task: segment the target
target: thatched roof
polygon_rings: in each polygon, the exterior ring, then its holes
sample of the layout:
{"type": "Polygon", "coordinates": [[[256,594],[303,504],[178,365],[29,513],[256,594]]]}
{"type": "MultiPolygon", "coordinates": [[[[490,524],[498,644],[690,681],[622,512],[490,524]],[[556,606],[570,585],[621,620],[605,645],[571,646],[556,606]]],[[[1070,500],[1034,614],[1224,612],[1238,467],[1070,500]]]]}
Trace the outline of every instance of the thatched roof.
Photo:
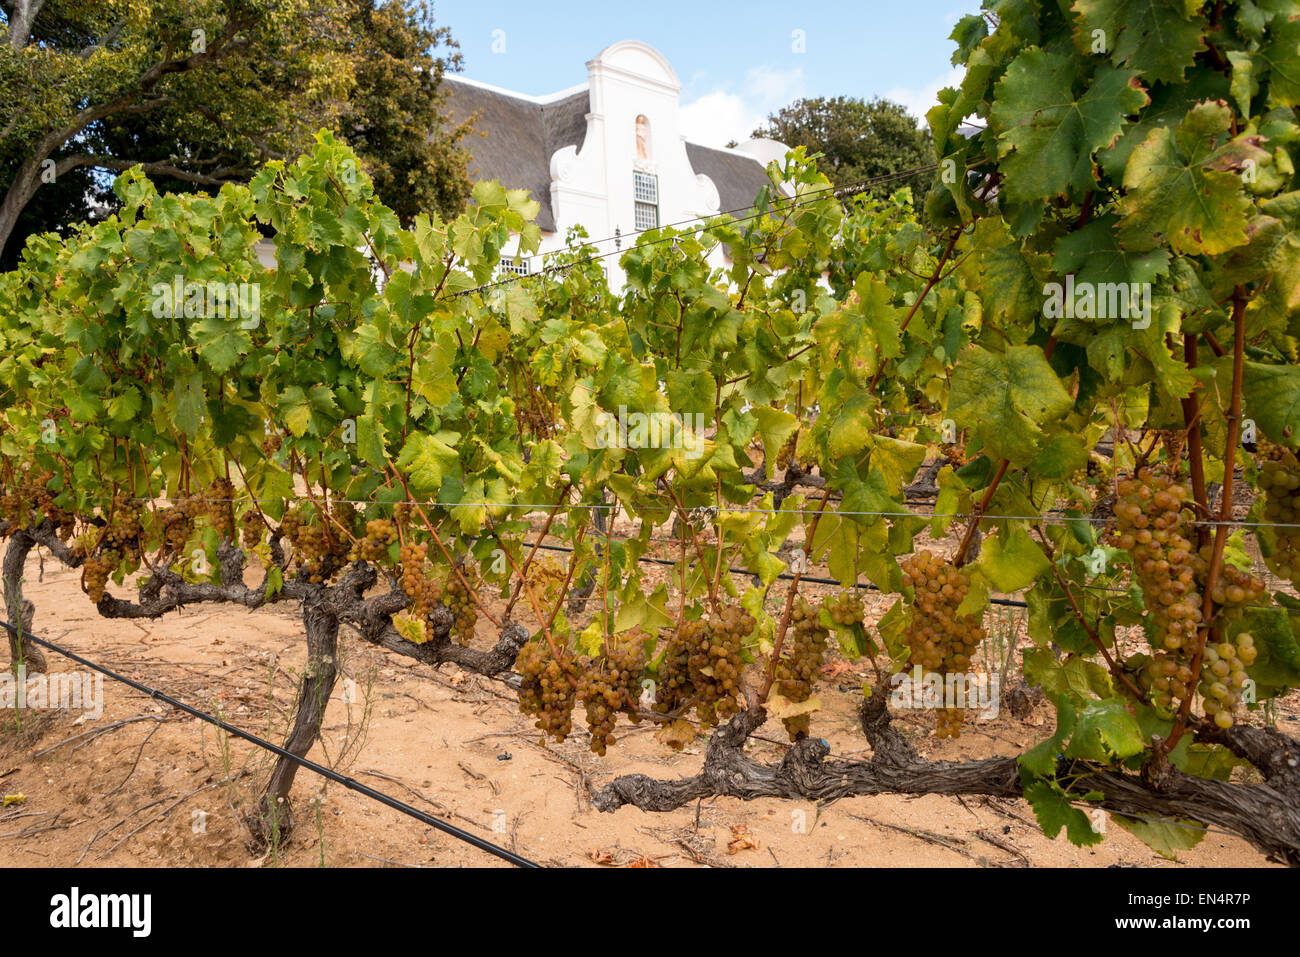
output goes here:
{"type": "Polygon", "coordinates": [[[585,89],[555,100],[541,101],[513,96],[447,75],[443,77],[453,121],[459,122],[478,112],[476,132],[465,144],[473,156],[469,166],[471,180],[498,180],[505,188],[526,188],[542,207],[536,221],[542,230],[555,232],[555,220],[551,205],[549,160],[557,150],[570,145],[581,147],[586,131],[586,114],[589,110],[589,94],[585,89]]]}
{"type": "MultiPolygon", "coordinates": [[[[590,111],[588,89],[548,98],[531,98],[491,88],[449,74],[443,77],[453,121],[459,122],[477,113],[476,133],[465,142],[472,155],[469,169],[472,180],[497,180],[507,188],[525,188],[542,206],[536,221],[542,230],[554,233],[556,226],[550,191],[550,158],[557,150],[570,145],[581,148],[586,132],[586,114],[590,111]]],[[[755,158],[736,151],[717,149],[686,143],[687,156],[695,173],[707,175],[718,189],[721,211],[748,209],[768,180],[763,167],[755,158]]]]}
{"type": "Polygon", "coordinates": [[[686,148],[689,161],[695,172],[709,177],[717,188],[719,195],[721,212],[731,212],[738,217],[751,207],[763,187],[770,185],[764,167],[753,158],[742,153],[702,146],[687,142],[686,148]]]}

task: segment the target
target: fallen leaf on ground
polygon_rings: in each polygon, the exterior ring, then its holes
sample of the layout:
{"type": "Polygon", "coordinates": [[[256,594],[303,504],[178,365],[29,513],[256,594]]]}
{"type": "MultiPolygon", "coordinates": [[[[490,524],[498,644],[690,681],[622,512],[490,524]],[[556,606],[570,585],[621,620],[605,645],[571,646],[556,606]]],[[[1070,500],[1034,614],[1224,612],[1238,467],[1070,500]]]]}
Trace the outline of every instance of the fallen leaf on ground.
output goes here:
{"type": "Polygon", "coordinates": [[[758,840],[749,833],[748,827],[741,825],[731,825],[732,838],[728,844],[728,852],[733,855],[747,849],[758,849],[760,845],[758,840]]]}
{"type": "Polygon", "coordinates": [[[853,671],[853,667],[849,662],[842,660],[835,660],[823,666],[822,673],[823,678],[832,681],[849,672],[853,671]]]}
{"type": "Polygon", "coordinates": [[[607,865],[613,865],[616,863],[614,854],[610,851],[597,847],[593,847],[588,850],[588,855],[589,859],[598,864],[607,865]]]}

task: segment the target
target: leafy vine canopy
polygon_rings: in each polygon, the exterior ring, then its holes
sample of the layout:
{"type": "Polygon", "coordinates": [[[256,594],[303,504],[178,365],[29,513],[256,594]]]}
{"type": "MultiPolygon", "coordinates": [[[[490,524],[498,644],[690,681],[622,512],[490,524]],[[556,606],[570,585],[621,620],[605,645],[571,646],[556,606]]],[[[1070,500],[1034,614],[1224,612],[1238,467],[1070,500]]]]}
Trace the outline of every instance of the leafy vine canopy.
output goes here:
{"type": "MultiPolygon", "coordinates": [[[[212,195],[161,195],[136,171],[116,180],[122,211],[67,238],[33,237],[17,270],[0,276],[0,406],[5,518],[12,530],[48,520],[85,565],[87,590],[103,609],[107,590],[175,568],[190,582],[222,582],[222,543],[240,539],[265,567],[268,601],[292,578],[326,587],[357,559],[379,567],[419,614],[398,624],[415,644],[429,639],[435,606],[449,608],[465,641],[480,611],[500,624],[522,600],[538,632],[520,653],[521,706],[561,738],[580,699],[602,754],[619,711],[637,719],[648,700],[674,747],[690,736],[689,710],[706,727],[764,707],[803,742],[820,707],[813,689],[832,636],[844,656],[871,659],[880,685],[917,666],[942,676],[969,673],[988,639],[982,623],[992,597],[1019,595],[1029,607],[1025,675],[1057,708],[1057,731],[1019,757],[1021,785],[1048,833],[1098,839],[1077,802],[1095,769],[1222,778],[1242,759],[1224,733],[1300,681],[1300,463],[1300,198],[1294,162],[1300,153],[1300,6],[1290,0],[989,0],[952,32],[966,77],[929,112],[938,170],[919,219],[905,190],[884,201],[834,190],[801,148],[768,169],[771,183],[749,214],[645,233],[620,259],[628,283],[619,297],[608,292],[597,247],[578,234],[542,278],[500,279],[503,249],[537,250],[536,204],[524,192],[480,182],[468,211],[451,222],[427,215],[402,228],[348,148],[322,132],[310,153],[212,195]],[[850,590],[812,603],[798,586],[815,565],[839,581],[896,596],[875,622],[850,590]],[[565,559],[542,559],[533,547],[540,515],[565,559]],[[920,507],[909,490],[923,473],[933,481],[933,503],[920,507]],[[274,236],[275,264],[266,268],[253,252],[260,237],[274,236]],[[579,613],[564,598],[579,582],[594,593],[579,613]],[[722,246],[727,266],[712,268],[705,257],[722,246]]],[[[1138,835],[1166,848],[1168,831],[1128,821],[1138,835]]],[[[940,731],[957,735],[964,718],[945,707],[940,731]]]]}

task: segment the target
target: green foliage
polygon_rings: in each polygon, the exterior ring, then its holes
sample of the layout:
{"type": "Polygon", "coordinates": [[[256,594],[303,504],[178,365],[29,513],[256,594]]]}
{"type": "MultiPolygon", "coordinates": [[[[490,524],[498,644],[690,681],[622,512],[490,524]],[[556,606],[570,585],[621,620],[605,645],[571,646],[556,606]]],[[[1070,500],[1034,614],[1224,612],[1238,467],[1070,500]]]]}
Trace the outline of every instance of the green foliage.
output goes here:
{"type": "Polygon", "coordinates": [[[446,28],[434,27],[430,5],[420,0],[200,0],[108,0],[98,3],[49,0],[16,8],[0,51],[0,81],[7,93],[0,111],[0,190],[9,194],[0,221],[0,259],[11,269],[27,236],[50,229],[66,233],[74,223],[116,206],[116,196],[104,187],[104,174],[140,165],[168,191],[193,191],[247,180],[272,156],[295,156],[310,145],[312,132],[326,125],[350,142],[385,202],[407,223],[422,209],[454,216],[468,196],[467,155],[459,144],[470,126],[445,124],[439,82],[445,70],[459,68],[460,56],[446,28]],[[22,7],[36,12],[25,20],[22,7]]]}
{"type": "MultiPolygon", "coordinates": [[[[540,514],[571,553],[558,575],[530,569],[526,593],[561,655],[594,654],[607,639],[640,628],[651,673],[670,670],[677,630],[738,603],[756,620],[736,654],[767,668],[786,625],[771,587],[807,560],[898,597],[879,621],[835,626],[846,654],[876,654],[875,634],[900,670],[920,613],[898,562],[951,520],[909,510],[905,490],[928,458],[952,457],[936,477],[938,515],[984,509],[987,535],[957,615],[980,613],[992,590],[1025,594],[1032,642],[1023,669],[1058,711],[1054,733],[1020,755],[1021,784],[1047,834],[1095,844],[1089,775],[1135,772],[1171,740],[1167,758],[1181,772],[1221,779],[1236,761],[1221,744],[1194,739],[1216,714],[1189,695],[1187,720],[1158,707],[1144,684],[1161,634],[1158,588],[1136,563],[1137,543],[1093,525],[1109,495],[1143,464],[1171,473],[1181,495],[1194,453],[1208,481],[1220,481],[1231,457],[1253,483],[1263,460],[1300,446],[1295,232],[1300,219],[1294,79],[1295,3],[997,2],[953,32],[967,77],[929,115],[941,157],[966,174],[936,176],[923,222],[905,192],[840,201],[802,146],[768,176],[792,184],[794,197],[682,231],[650,231],[620,257],[628,284],[612,297],[595,250],[576,232],[543,277],[498,281],[502,248],[537,249],[536,205],[522,192],[479,183],[466,213],[403,218],[384,204],[370,175],[344,176],[356,154],[328,132],[294,162],[277,162],[214,195],[161,193],[138,169],[118,179],[119,213],[68,236],[32,238],[19,268],[0,277],[0,431],[5,517],[19,526],[44,513],[125,576],[140,560],[102,548],[99,528],[120,524],[118,496],[178,499],[234,475],[241,521],[257,503],[276,528],[360,538],[369,522],[388,518],[446,574],[452,556],[509,596],[540,514]],[[1126,315],[1101,295],[1063,307],[1050,289],[1104,283],[1148,283],[1126,315]],[[260,290],[256,320],[214,312],[208,284],[260,290]],[[808,496],[761,489],[786,459],[822,480],[808,496]],[[595,582],[592,622],[571,623],[560,592],[563,580],[595,582]],[[597,551],[590,510],[615,507],[626,530],[597,551]],[[1257,445],[1229,448],[1235,399],[1258,430],[1257,445]],[[277,264],[263,268],[251,246],[263,232],[276,234],[277,264]],[[1118,421],[1131,430],[1106,458],[1091,452],[1118,421]],[[668,537],[666,578],[640,562],[668,537]],[[179,309],[157,308],[180,277],[179,309]],[[510,558],[511,572],[490,570],[496,548],[510,558]],[[954,131],[972,118],[986,127],[967,139],[954,131]],[[1198,434],[1196,454],[1177,434],[1198,434]],[[725,267],[707,258],[725,245],[725,267]]],[[[1259,701],[1300,685],[1299,604],[1283,592],[1241,605],[1207,587],[1210,617],[1187,641],[1232,641],[1259,701]]],[[[335,579],[348,543],[267,577],[268,593],[297,578],[335,579]]],[[[1190,845],[1190,823],[1122,823],[1165,854],[1190,845]]],[[[140,550],[170,559],[159,512],[140,514],[140,550]]],[[[215,549],[219,513],[184,528],[187,548],[215,549]]],[[[968,564],[973,534],[934,567],[968,564]]],[[[1225,551],[1239,576],[1250,528],[1225,551]]],[[[398,544],[383,538],[372,559],[387,566],[398,544]]],[[[802,721],[818,707],[812,695],[792,704],[802,721]]],[[[1260,536],[1276,569],[1277,530],[1260,536]]]]}
{"type": "MultiPolygon", "coordinates": [[[[934,148],[928,129],[911,117],[901,105],[882,98],[871,100],[841,96],[800,99],[769,116],[764,126],[754,131],[753,136],[774,139],[792,148],[802,146],[811,154],[821,154],[818,166],[834,185],[840,185],[899,172],[934,162],[934,148]]],[[[924,176],[871,187],[870,194],[881,200],[900,188],[910,186],[918,203],[923,203],[929,186],[924,176]]]]}

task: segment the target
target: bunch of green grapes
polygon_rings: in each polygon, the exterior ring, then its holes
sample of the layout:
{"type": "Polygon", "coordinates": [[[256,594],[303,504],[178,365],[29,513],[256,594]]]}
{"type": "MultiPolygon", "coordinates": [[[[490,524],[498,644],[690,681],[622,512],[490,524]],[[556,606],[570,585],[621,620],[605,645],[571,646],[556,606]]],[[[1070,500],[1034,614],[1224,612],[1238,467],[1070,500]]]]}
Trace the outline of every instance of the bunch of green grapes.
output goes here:
{"type": "Polygon", "coordinates": [[[390,561],[389,554],[389,547],[398,540],[397,527],[391,519],[380,518],[367,521],[364,537],[354,547],[354,557],[375,564],[386,564],[390,561]]]}
{"type": "Polygon", "coordinates": [[[1275,542],[1272,554],[1267,559],[1270,569],[1280,578],[1300,587],[1300,464],[1295,453],[1280,447],[1260,442],[1260,452],[1272,456],[1259,465],[1258,485],[1265,497],[1263,515],[1265,521],[1279,524],[1274,530],[1275,542]]]}
{"type": "Polygon", "coordinates": [[[614,727],[619,713],[626,714],[635,724],[641,720],[638,711],[639,690],[645,670],[644,635],[635,631],[616,640],[613,636],[607,637],[607,653],[602,656],[583,660],[581,675],[578,680],[577,696],[584,706],[588,728],[592,737],[590,747],[596,755],[604,756],[608,746],[615,743],[614,727]]]}
{"type": "Polygon", "coordinates": [[[122,561],[122,553],[113,549],[104,549],[86,558],[83,568],[83,588],[93,603],[98,604],[104,596],[109,577],[122,561]]]}
{"type": "MultiPolygon", "coordinates": [[[[926,550],[922,550],[902,559],[903,585],[915,589],[904,634],[909,650],[908,665],[943,674],[968,672],[975,651],[987,637],[981,616],[957,613],[969,590],[970,577],[967,571],[926,550]]],[[[943,708],[938,713],[936,735],[941,738],[959,736],[964,719],[963,710],[954,708],[943,708]]]]}
{"type": "Polygon", "coordinates": [[[428,548],[427,544],[409,542],[402,546],[400,555],[401,573],[401,587],[410,600],[412,610],[420,619],[428,619],[436,607],[442,603],[445,580],[439,580],[429,574],[426,562],[428,548]]]}
{"type": "Polygon", "coordinates": [[[161,525],[162,543],[162,551],[164,559],[181,555],[187,542],[195,530],[197,520],[205,512],[205,504],[199,496],[184,496],[174,505],[160,512],[158,518],[161,525]]]}
{"type": "Polygon", "coordinates": [[[756,623],[750,614],[737,606],[726,606],[720,615],[711,615],[706,619],[685,622],[669,641],[659,671],[660,677],[654,710],[660,713],[669,713],[688,700],[694,700],[696,715],[704,727],[712,727],[738,712],[744,641],[753,633],[756,623]]]}
{"type": "Polygon", "coordinates": [[[445,580],[443,601],[454,615],[453,634],[461,645],[467,644],[472,639],[478,615],[477,607],[472,590],[478,586],[477,576],[471,567],[462,563],[458,567],[460,574],[456,575],[456,570],[449,569],[445,580]]]}
{"type": "Polygon", "coordinates": [[[27,528],[35,513],[46,515],[58,526],[60,535],[65,540],[75,526],[74,518],[54,504],[54,494],[48,490],[47,484],[53,477],[53,473],[47,470],[37,471],[32,468],[23,467],[9,477],[13,484],[7,484],[0,496],[0,519],[10,522],[10,529],[27,528]]]}
{"type": "Polygon", "coordinates": [[[282,445],[282,436],[278,433],[272,433],[264,437],[260,444],[260,448],[266,458],[270,459],[279,451],[282,445]]]}
{"type": "Polygon", "coordinates": [[[680,632],[676,632],[666,642],[662,658],[657,668],[658,680],[655,686],[655,701],[651,709],[660,714],[667,714],[675,711],[694,696],[690,672],[691,650],[683,640],[680,632]]]}
{"type": "Polygon", "coordinates": [[[519,706],[522,713],[536,718],[535,726],[543,732],[542,744],[548,735],[561,743],[572,731],[572,714],[576,699],[576,665],[571,655],[561,649],[559,661],[551,656],[545,640],[538,638],[525,644],[516,658],[516,668],[522,679],[519,690],[519,706]]]}
{"type": "MultiPolygon", "coordinates": [[[[34,495],[31,503],[36,512],[50,519],[57,529],[57,533],[61,540],[67,541],[75,529],[75,516],[55,504],[55,493],[48,489],[48,484],[55,476],[50,470],[42,470],[33,477],[30,470],[25,470],[23,482],[31,484],[34,495]]],[[[30,515],[30,508],[26,514],[30,515]]]]}
{"type": "MultiPolygon", "coordinates": [[[[1262,601],[1266,593],[1266,588],[1263,580],[1249,572],[1226,563],[1221,568],[1218,581],[1211,595],[1213,602],[1220,607],[1215,620],[1216,625],[1220,626],[1240,618],[1246,608],[1262,601]]],[[[1207,558],[1211,550],[1207,545],[1201,552],[1203,558],[1207,558]]]]}
{"type": "Polygon", "coordinates": [[[245,549],[252,550],[258,547],[262,542],[267,531],[261,515],[256,508],[250,508],[240,518],[242,543],[245,549]]]}
{"type": "Polygon", "coordinates": [[[142,532],[142,508],[139,502],[123,494],[119,494],[115,498],[109,522],[100,541],[100,549],[116,553],[138,567],[140,543],[142,532]]]}
{"type": "Polygon", "coordinates": [[[844,627],[850,627],[856,624],[862,624],[865,616],[865,608],[860,592],[856,589],[847,589],[834,596],[825,597],[823,604],[835,624],[844,627]]]}
{"type": "Polygon", "coordinates": [[[349,550],[346,544],[331,536],[323,525],[307,523],[301,510],[295,507],[286,512],[281,522],[280,531],[291,543],[294,549],[294,558],[301,572],[305,573],[309,581],[314,584],[322,583],[347,555],[349,550]]]}
{"type": "MultiPolygon", "coordinates": [[[[1148,613],[1147,638],[1155,654],[1142,677],[1154,704],[1163,711],[1173,711],[1193,692],[1191,663],[1203,618],[1201,585],[1208,570],[1208,546],[1199,552],[1192,544],[1191,515],[1185,506],[1191,497],[1189,488],[1166,473],[1144,468],[1137,475],[1118,482],[1118,499],[1114,507],[1116,526],[1109,534],[1112,543],[1133,555],[1133,575],[1142,589],[1148,613]]],[[[1227,598],[1227,584],[1220,597],[1227,598]]],[[[1234,583],[1233,597],[1238,597],[1234,583]]]]}
{"type": "Polygon", "coordinates": [[[1248,677],[1246,668],[1253,664],[1258,654],[1251,633],[1244,632],[1237,635],[1233,641],[1225,641],[1218,644],[1207,644],[1203,655],[1202,668],[1198,689],[1203,697],[1203,709],[1220,728],[1230,728],[1234,722],[1234,713],[1241,701],[1248,677]]]}
{"type": "Polygon", "coordinates": [[[235,530],[233,504],[235,493],[234,484],[227,478],[217,478],[211,482],[205,494],[205,505],[213,526],[217,531],[221,541],[235,541],[235,530]]]}
{"type": "MultiPolygon", "coordinates": [[[[818,612],[800,594],[792,610],[791,629],[775,669],[776,685],[781,695],[789,701],[800,703],[808,700],[824,662],[829,630],[821,625],[818,612]]],[[[808,734],[810,715],[806,713],[781,719],[792,741],[808,734]]]]}

